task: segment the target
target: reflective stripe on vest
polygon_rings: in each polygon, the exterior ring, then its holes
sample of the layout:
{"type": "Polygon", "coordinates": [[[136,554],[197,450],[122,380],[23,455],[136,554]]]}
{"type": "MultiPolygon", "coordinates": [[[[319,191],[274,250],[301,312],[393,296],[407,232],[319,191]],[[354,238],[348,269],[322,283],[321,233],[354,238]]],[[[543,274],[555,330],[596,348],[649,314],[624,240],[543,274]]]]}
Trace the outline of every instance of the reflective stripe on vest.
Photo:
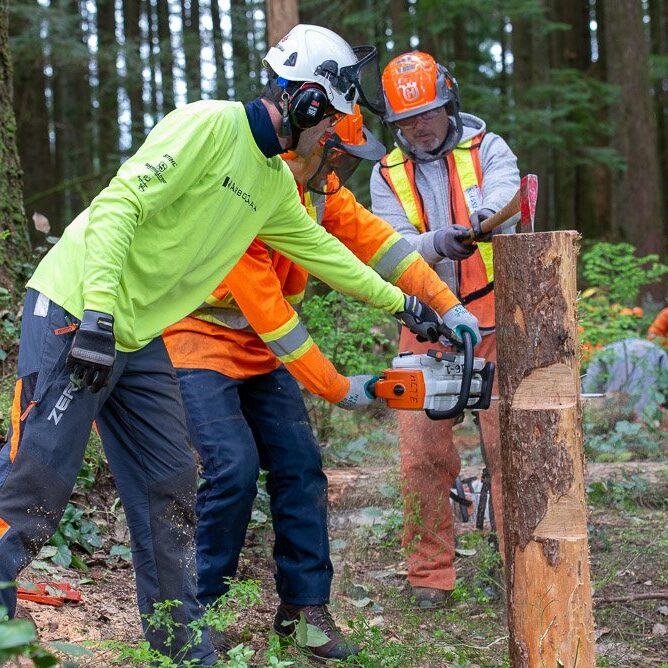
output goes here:
{"type": "Polygon", "coordinates": [[[259,335],[260,337],[275,355],[284,363],[290,362],[302,356],[314,343],[304,325],[300,322],[296,312],[291,319],[282,326],[271,332],[259,335]]]}
{"type": "Polygon", "coordinates": [[[415,186],[414,167],[413,163],[405,158],[398,146],[381,159],[381,173],[386,179],[390,187],[400,202],[410,223],[421,233],[426,232],[426,218],[419,194],[415,186]]]}
{"type": "MultiPolygon", "coordinates": [[[[458,145],[453,152],[458,175],[469,215],[481,207],[481,194],[471,149],[473,139],[458,145]]],[[[492,282],[494,278],[492,242],[478,242],[477,245],[484,264],[488,283],[492,282]]]]}

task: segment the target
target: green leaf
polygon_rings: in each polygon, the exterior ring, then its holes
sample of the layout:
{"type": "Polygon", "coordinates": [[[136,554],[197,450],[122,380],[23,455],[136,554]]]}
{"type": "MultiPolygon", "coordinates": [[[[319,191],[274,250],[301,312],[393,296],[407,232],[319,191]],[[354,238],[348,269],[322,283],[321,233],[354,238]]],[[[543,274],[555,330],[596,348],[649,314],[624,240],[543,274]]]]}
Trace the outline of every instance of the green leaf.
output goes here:
{"type": "Polygon", "coordinates": [[[51,545],[44,545],[39,552],[37,556],[37,560],[43,560],[51,558],[57,554],[58,550],[57,546],[51,545]]]}
{"type": "Polygon", "coordinates": [[[72,560],[72,554],[70,548],[66,545],[59,545],[57,554],[52,557],[53,562],[66,568],[70,567],[72,560]]]}
{"type": "Polygon", "coordinates": [[[300,618],[295,627],[295,638],[296,642],[299,647],[306,647],[308,640],[308,625],[305,618],[304,614],[300,612],[300,618]]]}
{"type": "Polygon", "coordinates": [[[7,649],[20,647],[31,643],[37,640],[35,628],[33,624],[27,620],[13,619],[0,624],[0,649],[7,649]]]}
{"type": "Polygon", "coordinates": [[[128,546],[124,545],[113,545],[110,551],[110,557],[119,557],[124,560],[128,562],[132,562],[132,555],[131,550],[128,546]]]}
{"type": "Polygon", "coordinates": [[[34,652],[31,652],[30,657],[32,659],[33,663],[36,668],[49,668],[61,665],[60,660],[55,656],[43,650],[39,649],[34,652]]]}
{"type": "Polygon", "coordinates": [[[88,572],[89,568],[83,559],[78,555],[73,553],[71,556],[71,563],[72,567],[79,570],[84,572],[88,572]]]}
{"type": "Polygon", "coordinates": [[[74,657],[92,656],[93,652],[86,648],[75,644],[57,641],[47,643],[51,647],[55,650],[74,657]]]}
{"type": "Polygon", "coordinates": [[[306,641],[305,646],[316,648],[324,645],[331,639],[319,628],[310,624],[306,624],[307,632],[306,641]]]}

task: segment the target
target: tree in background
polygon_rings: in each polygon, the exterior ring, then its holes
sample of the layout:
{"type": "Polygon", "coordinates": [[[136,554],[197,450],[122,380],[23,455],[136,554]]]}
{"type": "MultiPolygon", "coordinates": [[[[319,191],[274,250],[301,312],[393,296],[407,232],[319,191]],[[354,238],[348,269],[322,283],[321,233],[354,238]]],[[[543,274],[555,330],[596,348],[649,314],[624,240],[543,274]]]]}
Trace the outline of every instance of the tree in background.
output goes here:
{"type": "MultiPolygon", "coordinates": [[[[202,97],[247,100],[262,91],[261,59],[271,41],[267,37],[268,16],[330,26],[353,44],[374,44],[379,50],[381,67],[398,53],[414,48],[430,51],[458,77],[464,109],[485,119],[489,129],[505,136],[519,157],[522,172],[537,172],[541,181],[537,229],[577,228],[587,240],[627,241],[664,258],[668,213],[668,188],[661,193],[658,185],[668,179],[668,0],[461,0],[287,0],[239,0],[203,2],[199,0],[89,0],[14,0],[11,10],[12,48],[16,53],[18,144],[26,174],[25,199],[31,209],[45,213],[58,233],[107,181],[125,155],[134,149],[157,120],[176,106],[202,97]]],[[[364,164],[350,182],[362,202],[368,202],[369,164],[364,164]]],[[[392,139],[377,119],[367,116],[367,122],[389,147],[392,139]]]]}
{"type": "Polygon", "coordinates": [[[16,124],[13,107],[12,70],[8,44],[8,0],[0,0],[0,283],[4,288],[12,290],[18,272],[17,268],[20,263],[28,260],[30,248],[26,228],[25,215],[23,209],[22,194],[21,169],[16,144],[16,124]]]}
{"type": "Polygon", "coordinates": [[[16,134],[17,130],[13,108],[12,69],[8,44],[8,0],[0,0],[0,311],[0,363],[7,355],[6,350],[13,344],[17,332],[16,321],[16,308],[18,301],[16,288],[25,274],[23,270],[30,257],[30,247],[23,208],[22,195],[21,170],[16,144],[16,134]]]}

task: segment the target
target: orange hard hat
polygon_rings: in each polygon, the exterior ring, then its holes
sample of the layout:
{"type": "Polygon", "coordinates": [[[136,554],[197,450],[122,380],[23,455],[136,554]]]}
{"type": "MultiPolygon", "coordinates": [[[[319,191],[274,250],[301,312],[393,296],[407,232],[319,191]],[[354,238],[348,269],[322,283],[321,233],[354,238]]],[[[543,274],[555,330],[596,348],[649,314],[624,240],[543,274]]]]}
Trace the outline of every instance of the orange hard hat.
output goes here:
{"type": "Polygon", "coordinates": [[[396,57],[389,62],[382,73],[382,82],[387,104],[384,120],[391,122],[419,114],[432,109],[456,102],[458,107],[458,90],[456,82],[445,67],[437,63],[431,55],[421,52],[411,52],[396,57]]]}
{"type": "Polygon", "coordinates": [[[392,59],[385,68],[382,75],[382,81],[386,104],[383,120],[392,130],[397,144],[409,158],[418,162],[427,162],[444,157],[460,142],[463,132],[457,81],[443,65],[437,63],[430,54],[415,51],[403,54],[392,59]],[[428,152],[422,151],[408,141],[397,124],[401,121],[444,106],[448,116],[448,133],[442,146],[436,151],[428,152]]]}

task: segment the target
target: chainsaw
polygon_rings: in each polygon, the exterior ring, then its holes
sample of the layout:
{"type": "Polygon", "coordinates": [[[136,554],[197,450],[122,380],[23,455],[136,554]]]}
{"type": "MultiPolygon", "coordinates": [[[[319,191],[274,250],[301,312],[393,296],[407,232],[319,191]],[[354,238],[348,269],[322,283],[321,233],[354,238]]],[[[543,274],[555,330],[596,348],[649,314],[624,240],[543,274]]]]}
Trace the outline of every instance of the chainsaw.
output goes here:
{"type": "Polygon", "coordinates": [[[384,370],[374,388],[375,397],[384,399],[389,408],[408,410],[424,410],[429,418],[436,420],[456,418],[466,410],[483,410],[489,408],[495,369],[494,363],[473,356],[473,336],[468,332],[464,332],[461,345],[457,343],[457,338],[451,330],[441,325],[440,333],[457,346],[456,352],[445,352],[431,349],[425,354],[402,352],[393,359],[391,368],[384,370]]]}

